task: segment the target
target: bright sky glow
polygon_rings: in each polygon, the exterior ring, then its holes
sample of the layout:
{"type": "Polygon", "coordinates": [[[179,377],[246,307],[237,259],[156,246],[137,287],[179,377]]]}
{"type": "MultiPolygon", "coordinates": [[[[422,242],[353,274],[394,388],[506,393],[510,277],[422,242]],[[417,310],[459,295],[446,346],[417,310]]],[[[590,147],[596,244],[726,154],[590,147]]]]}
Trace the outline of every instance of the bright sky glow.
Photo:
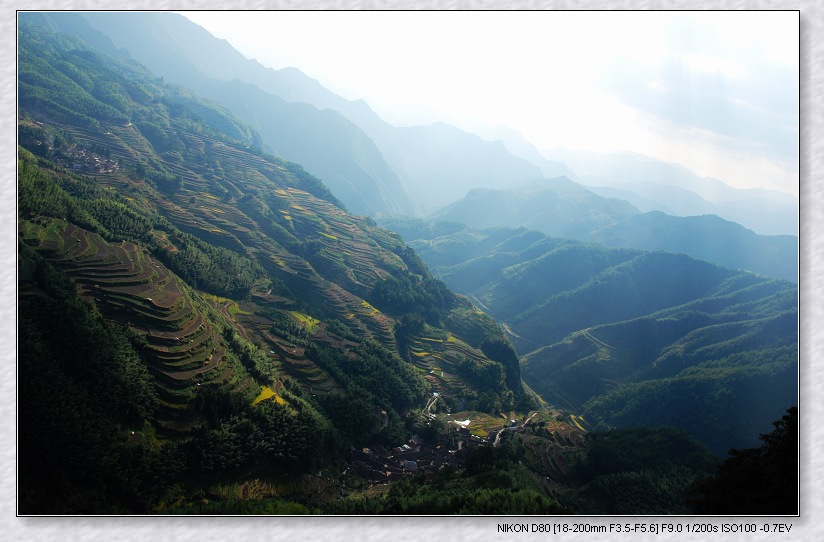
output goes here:
{"type": "Polygon", "coordinates": [[[348,99],[364,98],[386,121],[399,125],[423,124],[441,120],[463,127],[504,125],[520,132],[539,149],[557,147],[606,151],[630,150],[684,165],[702,175],[713,176],[740,188],[765,187],[798,195],[798,12],[733,12],[483,12],[299,11],[295,12],[184,12],[187,17],[229,42],[243,54],[273,68],[295,67],[348,99]]]}

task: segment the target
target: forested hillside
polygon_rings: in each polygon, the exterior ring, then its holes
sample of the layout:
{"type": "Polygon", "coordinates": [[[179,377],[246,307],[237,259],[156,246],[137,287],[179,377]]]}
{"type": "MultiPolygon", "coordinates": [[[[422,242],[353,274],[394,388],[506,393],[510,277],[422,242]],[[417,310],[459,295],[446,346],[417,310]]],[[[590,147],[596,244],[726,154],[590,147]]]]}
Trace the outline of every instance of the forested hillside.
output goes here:
{"type": "Polygon", "coordinates": [[[21,483],[26,489],[20,510],[26,513],[71,513],[147,511],[189,494],[189,483],[288,474],[298,494],[301,477],[345,457],[350,444],[398,445],[410,438],[427,398],[436,392],[443,404],[496,411],[532,401],[522,390],[517,359],[499,327],[431,276],[422,262],[396,235],[376,227],[371,220],[349,215],[324,184],[297,165],[263,153],[257,133],[217,104],[200,99],[186,89],[165,84],[135,63],[111,59],[73,38],[21,22],[18,190],[22,348],[21,377],[32,392],[23,399],[21,445],[37,462],[22,464],[21,483]],[[72,453],[45,444],[54,423],[72,453]],[[83,405],[52,416],[55,395],[83,405]],[[128,481],[148,469],[154,477],[127,491],[128,481]],[[61,479],[59,490],[49,491],[50,479],[61,479]],[[100,337],[112,337],[106,350],[99,347],[100,337]],[[51,373],[45,381],[37,371],[46,365],[51,373]],[[40,462],[52,465],[48,471],[34,472],[40,462]],[[90,478],[96,461],[107,466],[90,478]],[[96,349],[95,361],[82,361],[96,349]]]}
{"type": "Polygon", "coordinates": [[[429,216],[429,221],[459,222],[476,229],[501,227],[534,229],[550,236],[570,238],[614,247],[682,253],[725,267],[745,270],[779,279],[798,281],[798,237],[789,235],[759,235],[736,223],[708,214],[697,216],[672,216],[658,211],[642,212],[623,199],[602,197],[564,177],[526,184],[506,190],[475,189],[462,199],[429,216]]]}
{"type": "Polygon", "coordinates": [[[682,427],[720,453],[729,448],[754,445],[756,437],[798,399],[798,292],[795,284],[723,268],[679,254],[613,248],[549,237],[535,231],[502,229],[475,231],[448,224],[430,226],[421,222],[395,219],[384,222],[409,238],[419,238],[410,243],[439,278],[507,325],[509,335],[522,357],[524,381],[547,401],[583,413],[592,427],[650,425],[682,427]]]}
{"type": "Polygon", "coordinates": [[[599,156],[556,151],[576,165],[572,170],[614,178],[615,186],[627,186],[623,193],[589,190],[564,163],[552,163],[511,134],[495,132],[490,141],[440,122],[429,126],[395,127],[380,119],[365,102],[344,100],[295,68],[273,70],[246,58],[225,41],[216,38],[181,15],[170,13],[23,13],[22,18],[78,36],[110,54],[139,61],[166,80],[194,89],[199,95],[215,99],[258,131],[262,148],[299,163],[323,180],[354,214],[431,214],[432,219],[460,221],[471,227],[527,227],[551,235],[596,242],[609,246],[680,252],[726,267],[747,270],[786,280],[797,280],[798,236],[754,234],[753,223],[770,224],[765,233],[797,231],[792,219],[792,198],[778,193],[737,190],[713,179],[704,179],[679,166],[633,155],[599,156]],[[640,201],[628,183],[652,183],[674,201],[670,214],[638,211],[670,208],[650,201],[656,197],[647,189],[640,201]],[[696,194],[676,187],[693,186],[714,204],[688,205],[690,199],[702,199],[696,194]],[[626,200],[639,202],[638,209],[626,200]]]}
{"type": "Polygon", "coordinates": [[[171,13],[64,12],[60,13],[23,13],[21,19],[76,35],[107,54],[140,62],[165,80],[194,90],[200,96],[218,101],[254,129],[260,138],[259,145],[280,157],[300,164],[315,175],[321,177],[353,213],[366,215],[381,212],[413,214],[414,210],[410,197],[373,143],[359,128],[335,111],[315,107],[306,103],[291,103],[259,85],[260,72],[272,71],[244,58],[225,41],[218,40],[180,15],[171,13]]]}
{"type": "MultiPolygon", "coordinates": [[[[240,81],[215,83],[215,97],[249,101],[250,112],[279,110],[278,121],[261,127],[195,91],[167,82],[77,18],[64,19],[88,40],[55,31],[54,18],[23,17],[18,26],[18,513],[25,515],[82,514],[454,514],[684,513],[719,509],[723,500],[702,501],[701,489],[726,483],[717,466],[726,446],[748,445],[793,403],[797,392],[797,286],[678,255],[601,247],[523,230],[472,231],[456,223],[433,224],[404,219],[389,223],[401,236],[345,209],[346,183],[367,207],[397,195],[369,139],[334,114],[273,101],[240,81]],[[341,166],[341,178],[320,179],[283,155],[298,133],[306,141],[324,140],[331,170],[341,166]],[[385,178],[387,194],[366,194],[362,189],[385,178]]],[[[589,206],[586,191],[571,183],[559,183],[588,210],[580,220],[599,224],[614,211],[638,214],[621,201],[589,206]]],[[[423,146],[415,159],[418,172],[438,167],[423,146]]],[[[568,198],[561,200],[566,217],[576,216],[568,198]]]]}

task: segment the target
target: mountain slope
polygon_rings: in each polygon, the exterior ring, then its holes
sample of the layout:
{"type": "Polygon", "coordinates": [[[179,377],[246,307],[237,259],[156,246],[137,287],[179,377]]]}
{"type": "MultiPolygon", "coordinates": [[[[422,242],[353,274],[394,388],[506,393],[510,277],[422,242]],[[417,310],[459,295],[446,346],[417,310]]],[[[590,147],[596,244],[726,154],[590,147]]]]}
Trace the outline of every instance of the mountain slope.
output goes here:
{"type": "Polygon", "coordinates": [[[656,210],[627,218],[593,232],[589,239],[608,246],[638,248],[646,250],[664,250],[672,252],[680,252],[730,268],[747,270],[785,280],[798,281],[798,240],[796,236],[784,235],[766,236],[757,234],[737,224],[713,215],[682,217],[672,217],[656,210]]]}
{"type": "Polygon", "coordinates": [[[526,227],[550,235],[600,243],[609,246],[684,253],[690,256],[735,269],[748,270],[775,278],[796,281],[798,273],[798,253],[797,238],[793,236],[770,236],[758,235],[737,224],[712,215],[684,217],[671,216],[657,211],[642,213],[626,201],[602,197],[564,178],[538,182],[507,191],[473,190],[463,199],[431,215],[428,220],[463,223],[473,228],[506,227],[526,227]]]}
{"type": "Polygon", "coordinates": [[[501,188],[543,177],[541,171],[530,163],[509,153],[501,141],[490,142],[446,124],[437,123],[433,125],[397,128],[390,132],[391,142],[400,153],[395,157],[387,151],[387,159],[400,171],[408,186],[413,187],[425,209],[433,210],[459,199],[475,188],[501,188]]]}
{"type": "Polygon", "coordinates": [[[597,153],[559,149],[543,150],[544,157],[565,162],[578,174],[582,183],[589,186],[629,191],[634,194],[631,198],[641,198],[653,202],[655,206],[646,210],[656,210],[682,216],[715,214],[727,220],[735,222],[762,235],[798,235],[799,198],[780,192],[762,189],[736,189],[716,179],[699,176],[680,165],[663,162],[646,156],[629,153],[597,153]]]}
{"type": "Polygon", "coordinates": [[[260,133],[264,147],[291,161],[299,162],[314,174],[324,179],[330,188],[352,212],[368,216],[376,212],[410,214],[414,211],[407,193],[374,145],[364,133],[338,113],[320,110],[306,104],[289,103],[253,84],[260,79],[257,74],[268,71],[258,64],[246,59],[224,41],[218,40],[180,15],[168,13],[110,13],[24,13],[21,19],[73,33],[111,54],[133,58],[167,80],[191,88],[202,96],[220,101],[241,119],[250,124],[260,133]]]}
{"type": "MultiPolygon", "coordinates": [[[[114,434],[88,444],[105,457],[100,478],[84,480],[87,464],[53,493],[29,463],[21,476],[29,513],[147,512],[177,498],[178,485],[197,479],[201,491],[220,480],[247,480],[262,476],[285,477],[299,487],[310,473],[344,457],[351,444],[406,442],[428,396],[437,391],[443,402],[493,410],[510,409],[523,395],[517,358],[496,324],[433,278],[419,258],[398,236],[378,227],[369,219],[348,214],[322,182],[297,165],[264,153],[254,130],[220,106],[162,81],[132,61],[119,61],[94,51],[78,39],[21,21],[19,28],[19,185],[20,289],[27,301],[20,319],[29,332],[21,365],[35,382],[40,362],[53,368],[55,394],[95,406],[58,417],[78,430],[70,435],[71,454],[79,454],[87,426],[106,414],[103,385],[65,379],[67,358],[48,339],[48,321],[35,307],[50,295],[57,315],[74,307],[124,337],[123,350],[147,372],[134,376],[142,394],[158,398],[146,407],[135,392],[121,400],[136,416],[106,421],[114,434]],[[146,480],[127,491],[129,476],[146,480]],[[89,499],[66,499],[87,490],[89,499]],[[49,294],[49,282],[65,286],[49,294]]],[[[24,400],[27,421],[20,437],[41,461],[64,467],[81,456],[53,457],[60,449],[43,446],[41,418],[57,407],[46,390],[24,400]]],[[[73,329],[59,335],[64,345],[86,348],[86,334],[73,329]]]]}
{"type": "Polygon", "coordinates": [[[462,199],[430,215],[428,220],[464,223],[472,228],[509,227],[525,227],[560,237],[583,238],[590,232],[612,224],[621,219],[639,213],[636,209],[625,201],[600,197],[564,177],[554,179],[535,181],[529,184],[521,183],[518,187],[509,190],[473,189],[462,199]]]}
{"type": "Polygon", "coordinates": [[[438,277],[504,323],[522,358],[523,380],[551,404],[579,411],[595,426],[672,425],[686,429],[720,453],[730,447],[750,445],[776,415],[796,400],[798,361],[798,289],[794,284],[720,267],[679,254],[613,248],[548,237],[534,231],[501,229],[481,231],[463,230],[438,236],[422,234],[411,244],[438,277]]]}
{"type": "MultiPolygon", "coordinates": [[[[166,79],[192,88],[203,95],[222,101],[233,98],[232,112],[258,127],[267,143],[285,158],[297,161],[328,182],[333,191],[356,213],[363,209],[345,197],[347,186],[334,176],[345,175],[363,199],[375,190],[392,198],[383,205],[372,210],[413,216],[421,208],[431,211],[461,197],[472,187],[505,187],[512,183],[541,177],[540,169],[508,152],[500,142],[492,143],[471,134],[443,124],[398,128],[385,123],[362,101],[348,101],[322,87],[319,83],[293,68],[273,70],[245,58],[226,42],[213,37],[203,29],[179,15],[163,13],[120,14],[113,13],[39,15],[53,26],[99,41],[102,33],[113,43],[111,53],[124,51],[166,79]],[[322,111],[329,124],[323,124],[307,112],[306,105],[292,108],[273,100],[292,115],[307,114],[306,124],[315,135],[327,129],[337,134],[359,132],[346,152],[355,156],[354,163],[341,157],[332,163],[337,149],[300,138],[301,134],[289,132],[295,125],[262,115],[261,98],[255,93],[235,95],[239,87],[214,93],[220,82],[229,82],[238,79],[294,106],[301,102],[322,111]],[[277,146],[291,138],[305,150],[302,155],[288,154],[277,146]],[[362,142],[363,133],[374,142],[380,157],[362,142]],[[80,31],[81,22],[71,21],[71,17],[82,17],[90,27],[80,31]],[[269,140],[276,128],[288,132],[269,140]],[[352,123],[343,130],[343,119],[352,123]],[[336,190],[340,184],[345,190],[336,190]]],[[[337,137],[338,146],[347,140],[337,137]]]]}
{"type": "MultiPolygon", "coordinates": [[[[388,347],[394,347],[393,319],[370,306],[371,301],[392,314],[399,305],[376,288],[383,282],[400,281],[410,287],[431,280],[425,267],[399,238],[341,210],[323,185],[293,164],[269,158],[230,139],[209,137],[187,109],[187,97],[161,86],[140,87],[144,92],[157,93],[143,104],[136,102],[126,103],[129,115],[122,113],[119,122],[130,116],[133,121],[90,128],[61,123],[53,125],[66,133],[74,142],[59,149],[38,149],[65,164],[92,148],[105,149],[107,154],[121,160],[120,169],[97,173],[97,181],[117,192],[125,189],[133,200],[157,213],[160,221],[207,242],[256,261],[259,269],[302,296],[302,302],[324,315],[348,321],[348,326],[374,336],[388,347]],[[154,110],[150,104],[171,100],[177,106],[154,110]],[[157,134],[159,123],[167,123],[161,139],[157,134]],[[194,160],[182,160],[181,156],[192,156],[194,160]]],[[[439,325],[449,313],[449,307],[462,305],[446,291],[435,307],[429,297],[418,302],[429,324],[439,325]]],[[[53,101],[37,101],[38,91],[21,82],[21,103],[25,112],[33,102],[32,112],[43,118],[53,101]]],[[[35,122],[29,124],[22,142],[34,145],[46,139],[47,125],[35,122]]],[[[67,68],[77,50],[55,51],[54,65],[67,68]]],[[[116,71],[101,57],[87,56],[86,73],[93,73],[96,63],[116,71]]],[[[211,292],[220,295],[246,295],[257,289],[248,283],[243,290],[225,289],[211,292]]],[[[99,74],[110,85],[118,84],[112,71],[99,74]]],[[[62,94],[92,95],[69,86],[62,94]]],[[[129,77],[138,78],[137,70],[129,77]]]]}
{"type": "Polygon", "coordinates": [[[550,179],[562,176],[579,183],[580,181],[575,173],[564,162],[550,160],[543,156],[533,144],[526,140],[522,134],[510,128],[502,126],[497,126],[493,128],[478,128],[473,130],[488,141],[502,141],[510,153],[529,162],[539,168],[545,178],[550,179]]]}

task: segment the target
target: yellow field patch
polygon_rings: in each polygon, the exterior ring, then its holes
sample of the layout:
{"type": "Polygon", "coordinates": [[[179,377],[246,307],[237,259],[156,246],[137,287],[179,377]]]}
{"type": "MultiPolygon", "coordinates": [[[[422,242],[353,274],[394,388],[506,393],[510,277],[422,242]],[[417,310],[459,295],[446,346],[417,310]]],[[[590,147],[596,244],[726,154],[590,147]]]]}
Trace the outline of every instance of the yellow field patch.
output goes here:
{"type": "Polygon", "coordinates": [[[362,301],[360,306],[362,306],[370,311],[369,315],[372,316],[376,315],[379,311],[374,307],[366,301],[362,301]]]}
{"type": "Polygon", "coordinates": [[[320,321],[308,315],[295,311],[291,311],[288,313],[298,320],[303,324],[307,332],[311,334],[315,334],[319,329],[318,325],[320,324],[320,321]]]}
{"type": "Polygon", "coordinates": [[[232,304],[228,306],[228,312],[234,316],[235,316],[239,314],[242,315],[249,315],[253,313],[246,311],[245,311],[240,308],[237,302],[233,302],[232,304]]]}
{"type": "Polygon", "coordinates": [[[203,299],[217,303],[223,303],[229,301],[231,299],[204,292],[199,293],[203,299]]]}
{"type": "Polygon", "coordinates": [[[252,404],[253,406],[265,400],[272,399],[279,404],[285,404],[285,401],[273,390],[267,386],[263,386],[259,395],[255,399],[252,404]]]}

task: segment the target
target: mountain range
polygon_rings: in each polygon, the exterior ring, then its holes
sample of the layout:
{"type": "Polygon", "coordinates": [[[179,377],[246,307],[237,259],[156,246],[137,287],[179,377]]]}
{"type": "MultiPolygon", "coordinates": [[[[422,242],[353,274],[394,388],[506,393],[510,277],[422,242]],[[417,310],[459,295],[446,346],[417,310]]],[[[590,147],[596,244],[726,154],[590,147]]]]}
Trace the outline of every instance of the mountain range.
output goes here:
{"type": "Polygon", "coordinates": [[[716,458],[730,446],[749,446],[797,397],[798,285],[764,275],[793,278],[791,236],[779,243],[716,217],[679,218],[648,211],[586,189],[566,164],[537,156],[536,148],[509,131],[493,142],[445,124],[400,128],[382,122],[363,101],[344,101],[295,69],[272,70],[248,59],[181,16],[167,13],[23,13],[18,24],[18,143],[19,511],[24,514],[195,513],[572,513],[577,512],[686,513],[690,484],[715,470],[716,458]],[[631,457],[629,442],[642,443],[647,459],[616,468],[598,454],[631,457]],[[615,502],[616,486],[639,496],[631,504],[615,502]],[[727,251],[726,268],[705,261],[727,251]],[[422,215],[446,205],[427,221],[402,215],[422,215]],[[708,224],[714,239],[693,236],[708,224]],[[559,230],[562,239],[534,230],[559,230]]]}
{"type": "MultiPolygon", "coordinates": [[[[254,131],[223,108],[164,82],[134,63],[104,56],[75,38],[21,22],[18,137],[22,147],[19,164],[20,314],[28,354],[21,359],[20,378],[35,387],[20,401],[27,425],[20,444],[24,454],[25,510],[89,512],[109,504],[66,500],[100,458],[93,453],[67,478],[62,488],[41,492],[53,477],[66,477],[67,462],[82,457],[84,431],[59,431],[70,454],[57,459],[39,439],[45,431],[41,418],[77,428],[107,414],[108,400],[97,392],[106,378],[129,383],[131,392],[117,400],[131,414],[102,424],[96,454],[141,454],[140,462],[163,462],[170,478],[155,489],[141,484],[137,494],[115,499],[111,506],[148,507],[177,476],[273,468],[275,472],[300,472],[343,455],[350,443],[404,442],[409,410],[434,392],[453,408],[507,409],[531,399],[522,390],[518,361],[496,324],[433,279],[417,256],[396,235],[375,226],[371,219],[349,215],[322,182],[295,164],[262,152],[254,131]],[[94,376],[95,366],[64,359],[60,350],[71,344],[81,357],[95,348],[85,322],[101,318],[107,333],[116,335],[118,352],[130,365],[109,364],[94,376]],[[53,393],[90,406],[55,410],[53,393]],[[246,444],[250,431],[268,431],[277,441],[246,444]],[[49,359],[50,389],[39,387],[38,366],[49,359]],[[66,314],[63,326],[49,326],[49,313],[66,314]],[[33,464],[52,465],[35,476],[33,464]],[[179,442],[159,453],[158,443],[179,442]],[[302,435],[300,441],[282,440],[286,434],[302,435]],[[123,443],[115,436],[122,432],[133,436],[123,443]],[[165,453],[187,456],[182,464],[165,453]]],[[[124,480],[92,482],[94,499],[101,498],[104,485],[122,486],[124,480]]]]}
{"type": "Polygon", "coordinates": [[[617,197],[628,200],[644,212],[655,210],[677,216],[714,214],[729,221],[736,222],[761,235],[798,235],[799,211],[798,198],[782,192],[757,188],[751,189],[736,189],[717,179],[699,176],[682,166],[631,153],[599,153],[561,149],[549,149],[542,152],[543,157],[564,162],[574,169],[580,182],[604,197],[617,197]]]}
{"type": "Polygon", "coordinates": [[[720,453],[729,448],[754,443],[746,436],[769,427],[772,411],[792,402],[797,392],[798,296],[795,284],[717,266],[680,254],[614,248],[550,237],[527,229],[461,230],[434,234],[419,226],[417,235],[411,233],[415,225],[385,224],[418,239],[409,242],[434,273],[457,292],[464,294],[503,324],[522,358],[523,380],[546,400],[585,412],[590,423],[613,426],[666,425],[682,426],[720,453]]]}
{"type": "Polygon", "coordinates": [[[271,69],[244,57],[224,40],[219,40],[181,15],[166,13],[87,13],[23,14],[50,26],[72,32],[112,55],[133,58],[171,82],[187,86],[202,95],[219,100],[235,114],[257,128],[270,150],[274,149],[285,158],[296,161],[324,180],[352,212],[371,216],[375,213],[426,216],[466,196],[469,190],[479,188],[509,190],[538,179],[563,176],[585,185],[598,195],[628,201],[642,211],[656,210],[675,216],[715,214],[764,235],[798,235],[798,199],[772,191],[734,189],[717,180],[701,178],[682,167],[635,155],[600,155],[557,149],[539,151],[519,134],[506,128],[478,129],[482,137],[439,122],[430,126],[396,127],[382,120],[363,100],[345,100],[295,68],[271,69]]]}
{"type": "Polygon", "coordinates": [[[668,251],[682,253],[730,268],[747,270],[775,278],[798,281],[798,238],[790,235],[759,235],[736,223],[725,220],[715,215],[688,216],[684,217],[668,215],[659,211],[641,212],[627,201],[615,198],[604,198],[564,177],[523,184],[510,190],[474,189],[464,198],[427,217],[429,221],[458,222],[477,229],[498,227],[535,229],[549,235],[599,243],[606,246],[668,251]]]}

